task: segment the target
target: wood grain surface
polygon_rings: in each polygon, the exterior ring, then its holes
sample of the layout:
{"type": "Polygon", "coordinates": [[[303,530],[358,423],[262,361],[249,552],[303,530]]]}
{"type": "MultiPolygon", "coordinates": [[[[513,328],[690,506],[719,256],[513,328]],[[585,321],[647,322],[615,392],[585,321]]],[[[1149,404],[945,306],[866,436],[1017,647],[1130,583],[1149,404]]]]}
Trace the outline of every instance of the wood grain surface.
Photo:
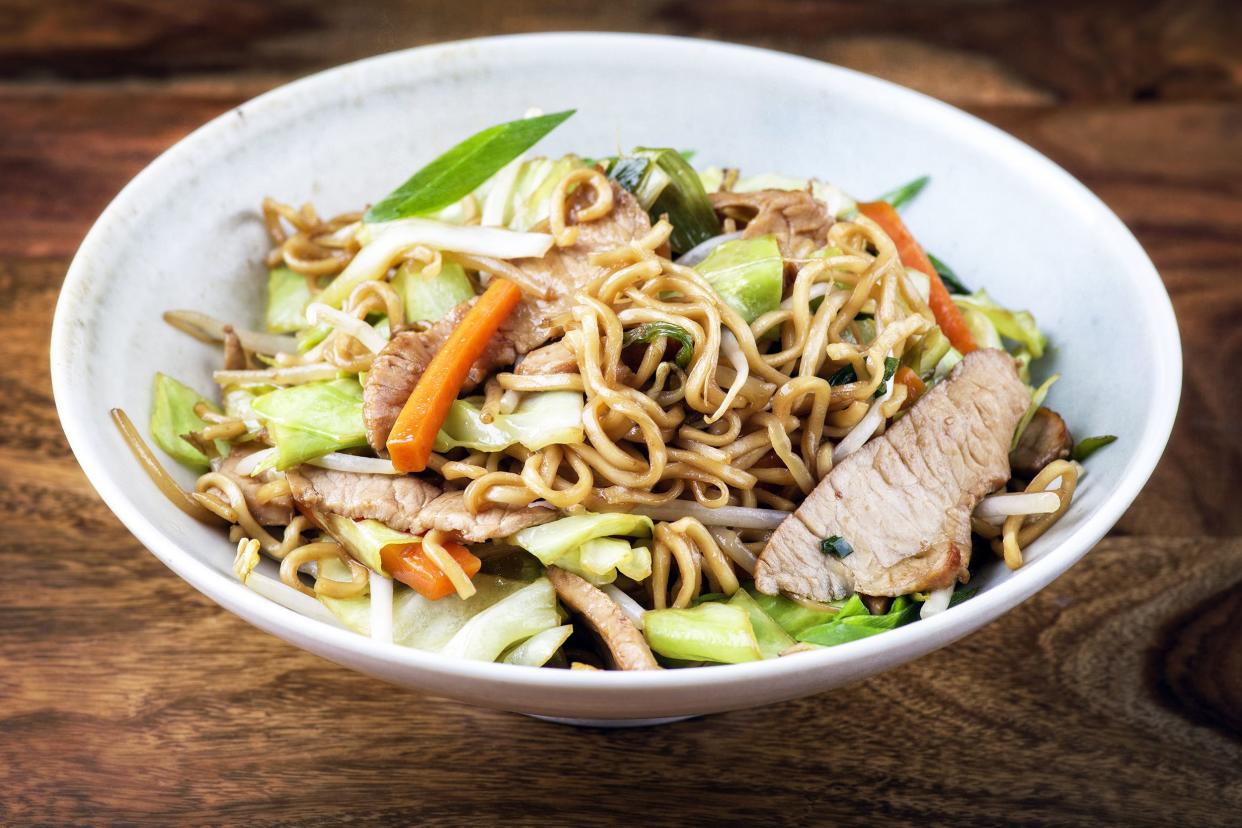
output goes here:
{"type": "Polygon", "coordinates": [[[827,824],[1238,825],[1242,815],[1242,431],[1242,75],[1242,4],[1231,2],[913,2],[773,0],[637,0],[614,4],[477,0],[411,3],[0,0],[0,278],[0,745],[1,824],[615,824],[827,824]],[[67,263],[90,224],[121,186],[162,150],[205,120],[287,79],[354,58],[422,43],[491,33],[569,29],[653,31],[740,41],[810,55],[889,78],[966,108],[1037,147],[1084,181],[1126,221],[1156,262],[1175,302],[1185,349],[1186,386],[1173,439],[1154,478],[1115,530],[1080,565],[1016,611],[954,646],[856,686],[773,707],[635,731],[574,730],[394,689],[291,648],[219,609],[161,566],[112,518],[78,469],[57,424],[46,366],[50,318],[67,263]]]}

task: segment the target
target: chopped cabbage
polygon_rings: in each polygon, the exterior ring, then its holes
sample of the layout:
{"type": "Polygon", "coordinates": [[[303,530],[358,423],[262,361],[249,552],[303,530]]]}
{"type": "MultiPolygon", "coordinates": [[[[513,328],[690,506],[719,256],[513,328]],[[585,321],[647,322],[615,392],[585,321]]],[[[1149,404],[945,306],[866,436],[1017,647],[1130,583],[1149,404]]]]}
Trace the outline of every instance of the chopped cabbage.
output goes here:
{"type": "Polygon", "coordinates": [[[561,620],[557,610],[557,594],[550,580],[542,577],[499,601],[468,620],[440,650],[443,654],[471,660],[494,661],[504,650],[541,632],[559,626],[561,620]]]}
{"type": "Polygon", "coordinates": [[[646,516],[620,513],[608,513],[602,514],[584,513],[563,518],[541,525],[523,529],[513,536],[514,542],[538,558],[545,566],[559,564],[560,559],[570,553],[576,553],[582,545],[594,539],[621,536],[648,538],[653,534],[653,521],[646,516]]]}
{"type": "Polygon", "coordinates": [[[646,546],[632,547],[628,541],[620,538],[595,538],[554,560],[557,566],[579,575],[592,584],[600,586],[614,582],[619,572],[639,582],[651,575],[652,560],[650,551],[646,546]]]}
{"type": "Polygon", "coordinates": [[[1054,374],[1037,388],[1033,390],[1031,403],[1016,427],[1011,444],[1011,451],[1016,448],[1021,436],[1033,418],[1036,412],[1042,405],[1052,385],[1060,378],[1059,374],[1054,374]]]}
{"type": "MultiPolygon", "coordinates": [[[[194,446],[181,437],[185,434],[203,429],[208,424],[194,412],[194,407],[201,401],[211,410],[218,413],[219,409],[188,386],[162,373],[155,373],[152,390],[152,406],[149,428],[152,437],[158,446],[180,463],[194,470],[205,471],[209,468],[208,458],[194,446]]],[[[227,451],[227,444],[218,443],[221,453],[227,451]]]]}
{"type": "Polygon", "coordinates": [[[269,272],[265,321],[267,331],[271,333],[289,333],[298,331],[306,327],[305,307],[312,300],[312,293],[306,277],[286,267],[278,267],[269,272]]]}
{"type": "MultiPolygon", "coordinates": [[[[435,601],[428,600],[415,591],[400,584],[394,584],[393,613],[393,640],[397,644],[423,650],[438,651],[460,631],[471,618],[525,587],[527,583],[478,573],[472,580],[477,592],[469,598],[462,599],[454,595],[435,601]]],[[[365,595],[357,598],[337,599],[319,596],[319,600],[347,627],[365,636],[370,637],[370,597],[365,595]]]]}
{"type": "Polygon", "coordinates": [[[392,577],[382,566],[382,549],[391,546],[407,546],[421,541],[420,537],[395,530],[377,520],[371,519],[356,521],[344,516],[325,512],[326,528],[330,534],[342,544],[352,557],[373,571],[392,577]]]}
{"type": "MultiPolygon", "coordinates": [[[[1025,346],[1033,359],[1039,359],[1043,354],[1047,344],[1046,338],[1039,329],[1032,314],[1028,311],[1011,311],[997,304],[984,290],[980,289],[974,293],[966,296],[958,295],[953,296],[953,301],[963,313],[968,315],[967,322],[974,334],[976,323],[971,318],[984,317],[992,328],[992,337],[1003,337],[1025,346]]],[[[977,343],[982,347],[1000,347],[999,338],[995,338],[996,345],[986,346],[977,339],[977,343]]]]}
{"type": "Polygon", "coordinates": [[[836,614],[828,610],[813,609],[783,596],[760,593],[753,587],[746,587],[746,592],[763,612],[774,620],[786,633],[795,638],[804,631],[832,619],[836,614]]]}
{"type": "Polygon", "coordinates": [[[728,604],[741,608],[747,613],[761,653],[764,659],[778,657],[782,651],[795,644],[794,639],[743,589],[739,589],[728,599],[728,604]]]}
{"type": "Polygon", "coordinates": [[[582,159],[574,155],[568,155],[559,159],[537,158],[522,164],[517,173],[512,192],[506,211],[504,225],[514,230],[527,231],[548,219],[552,194],[562,179],[573,170],[586,166],[582,159]]]}
{"type": "Polygon", "coordinates": [[[356,379],[339,379],[289,387],[270,392],[254,399],[251,404],[253,411],[263,421],[278,450],[272,459],[261,465],[260,470],[273,466],[282,470],[330,452],[365,446],[367,442],[362,412],[363,389],[356,379]]]}
{"type": "Polygon", "coordinates": [[[405,318],[407,322],[439,320],[460,303],[475,296],[473,287],[462,266],[454,262],[444,261],[435,277],[428,277],[423,274],[424,264],[410,260],[400,265],[390,285],[402,298],[405,318]]]}
{"type": "Polygon", "coordinates": [[[778,244],[771,235],[749,239],[737,239],[725,242],[712,250],[695,268],[712,286],[725,302],[732,307],[749,323],[780,305],[783,286],[783,260],[778,244]]]}
{"type": "Polygon", "coordinates": [[[570,636],[573,630],[572,625],[567,624],[539,632],[506,652],[500,659],[503,663],[537,667],[541,667],[550,660],[570,636]]]}
{"type": "Polygon", "coordinates": [[[664,609],[647,611],[643,617],[643,632],[653,651],[668,658],[691,661],[709,661],[723,663],[737,663],[759,660],[763,657],[746,609],[733,605],[710,602],[686,609],[664,609]]]}
{"type": "Polygon", "coordinates": [[[951,343],[938,326],[933,326],[919,341],[915,347],[906,352],[902,361],[923,379],[929,378],[935,371],[939,363],[952,348],[951,343]]]}
{"type": "Polygon", "coordinates": [[[867,637],[910,623],[918,618],[921,605],[906,596],[899,596],[893,603],[888,613],[881,615],[871,615],[859,597],[854,594],[831,621],[805,630],[797,636],[797,641],[824,646],[832,646],[867,637]]]}
{"type": "Polygon", "coordinates": [[[583,397],[579,391],[548,391],[525,394],[512,414],[496,414],[491,424],[482,421],[481,402],[479,398],[461,399],[454,401],[435,441],[434,451],[442,452],[461,447],[490,452],[501,451],[517,442],[533,452],[552,444],[582,443],[584,439],[582,423],[583,397]]]}

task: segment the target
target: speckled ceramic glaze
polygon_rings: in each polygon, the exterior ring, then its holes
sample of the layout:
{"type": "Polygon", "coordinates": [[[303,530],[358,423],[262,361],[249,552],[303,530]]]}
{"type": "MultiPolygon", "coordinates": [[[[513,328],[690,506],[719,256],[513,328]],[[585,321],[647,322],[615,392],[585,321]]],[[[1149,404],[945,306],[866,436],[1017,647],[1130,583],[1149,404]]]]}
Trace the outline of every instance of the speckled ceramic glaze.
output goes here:
{"type": "Polygon", "coordinates": [[[1146,482],[1163,449],[1175,415],[1181,380],[1180,346],[1170,302],[1150,261],[1117,217],[1072,177],[1030,148],[967,114],[908,90],[848,70],[778,53],[708,42],[644,36],[557,34],[478,40],[417,49],[350,64],[277,89],[216,119],[161,156],[119,195],[94,226],[72,264],[58,304],[53,330],[52,368],[57,407],[73,451],[105,502],[154,555],[220,605],[297,646],[382,679],[471,703],[555,717],[628,721],[716,712],[794,698],[853,682],[952,643],[1023,601],[1071,566],[1112,526],[1146,482]],[[980,595],[936,617],[872,638],[799,656],[742,665],[642,673],[574,672],[459,661],[377,642],[301,617],[248,591],[231,575],[232,546],[222,532],[196,523],[173,508],[145,477],[109,421],[108,408],[120,406],[145,423],[153,371],[164,371],[205,390],[220,354],[161,323],[163,310],[190,307],[248,326],[258,326],[263,301],[265,234],[256,210],[263,195],[316,204],[327,215],[372,202],[452,143],[495,122],[519,116],[530,107],[579,110],[538,149],[600,155],[637,144],[696,149],[696,162],[825,178],[862,197],[926,173],[933,183],[905,213],[921,239],[974,286],[984,286],[1004,304],[1031,308],[1053,344],[1039,372],[1063,374],[1050,399],[1078,434],[1117,433],[1119,442],[1092,458],[1071,512],[1029,550],[1027,565],[1015,573],[994,565],[979,575],[980,595]]]}

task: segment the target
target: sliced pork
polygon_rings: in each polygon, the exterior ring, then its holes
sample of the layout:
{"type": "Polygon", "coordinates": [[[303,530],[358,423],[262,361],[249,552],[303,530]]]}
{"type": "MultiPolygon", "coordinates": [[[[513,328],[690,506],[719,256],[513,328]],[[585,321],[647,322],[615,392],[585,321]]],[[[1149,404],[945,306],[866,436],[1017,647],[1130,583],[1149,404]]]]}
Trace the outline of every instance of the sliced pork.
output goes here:
{"type": "Polygon", "coordinates": [[[1003,350],[987,349],[968,354],[945,381],[929,390],[902,419],[834,467],[791,516],[779,526],[760,556],[755,575],[756,587],[766,594],[786,593],[820,601],[837,600],[853,592],[874,596],[894,596],[943,588],[966,576],[970,553],[970,517],[980,499],[1000,487],[1010,477],[1008,452],[1015,426],[1029,404],[1029,391],[1018,377],[1014,361],[1003,350]],[[822,541],[836,536],[853,548],[844,558],[821,550],[822,541]]]}
{"type": "MultiPolygon", "coordinates": [[[[574,293],[600,274],[602,269],[590,263],[589,255],[626,244],[651,229],[648,216],[631,194],[614,185],[613,209],[606,217],[579,225],[577,242],[572,246],[552,249],[543,257],[513,260],[512,265],[521,269],[530,281],[544,290],[544,297],[525,297],[492,340],[488,348],[472,368],[465,390],[470,390],[500,366],[512,365],[519,355],[526,354],[548,341],[558,330],[557,319],[571,307],[574,293]]],[[[425,331],[404,331],[394,336],[373,362],[364,391],[364,416],[369,442],[378,453],[383,451],[391,428],[422,373],[471,305],[465,302],[425,331]]],[[[576,214],[571,208],[570,219],[576,214]]]]}
{"type": "Polygon", "coordinates": [[[472,515],[467,509],[461,492],[442,492],[437,486],[415,477],[335,471],[304,465],[286,472],[294,500],[304,508],[341,515],[357,520],[375,519],[397,530],[420,536],[433,528],[448,532],[466,542],[479,542],[510,535],[522,529],[553,520],[557,513],[549,506],[495,506],[472,515]]]}
{"type": "Polygon", "coordinates": [[[661,669],[643,635],[624,614],[616,603],[604,593],[579,576],[551,565],[546,572],[562,601],[572,610],[582,616],[603,642],[616,669],[625,670],[640,670],[661,669]]]}
{"type": "Polygon", "coordinates": [[[1039,407],[1020,437],[1017,445],[1010,454],[1010,463],[1014,476],[1026,480],[1032,479],[1047,465],[1055,460],[1069,457],[1073,443],[1071,434],[1063,418],[1056,412],[1046,407],[1039,407]]]}
{"type": "Polygon", "coordinates": [[[259,444],[252,448],[234,446],[227,457],[214,461],[215,470],[237,484],[243,495],[251,514],[260,525],[269,526],[285,526],[293,519],[293,501],[288,495],[282,496],[261,504],[257,498],[258,491],[265,484],[280,479],[280,473],[270,469],[259,475],[251,477],[238,472],[237,467],[243,458],[264,447],[259,444]]]}
{"type": "Polygon", "coordinates": [[[776,238],[782,254],[786,258],[803,258],[826,245],[828,229],[834,222],[825,205],[805,191],[761,190],[752,192],[719,192],[711,194],[712,203],[718,212],[747,222],[741,238],[748,239],[770,234],[776,238]]]}
{"type": "Polygon", "coordinates": [[[571,373],[578,373],[579,369],[577,359],[572,350],[562,341],[558,340],[534,350],[527,354],[518,364],[514,372],[519,375],[541,375],[571,373]]]}

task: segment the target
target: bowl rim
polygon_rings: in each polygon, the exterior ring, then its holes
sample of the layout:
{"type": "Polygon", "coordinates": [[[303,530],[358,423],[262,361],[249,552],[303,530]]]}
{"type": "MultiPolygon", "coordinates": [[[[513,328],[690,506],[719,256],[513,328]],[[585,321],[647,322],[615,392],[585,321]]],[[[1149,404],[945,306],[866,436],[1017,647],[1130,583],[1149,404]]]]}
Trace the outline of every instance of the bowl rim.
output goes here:
{"type": "Polygon", "coordinates": [[[1149,479],[1169,439],[1180,398],[1182,375],[1181,343],[1171,300],[1152,262],[1124,223],[1088,188],[1044,155],[984,120],[924,94],[863,73],[810,58],[744,45],[663,35],[584,32],[518,34],[453,41],[381,54],[327,69],[276,87],[217,116],[163,152],[122,189],[94,223],[71,262],[54,311],[50,355],[52,383],[58,415],[76,459],[107,506],[145,547],[193,587],[252,624],[294,643],[306,639],[412,676],[430,672],[465,681],[560,691],[588,691],[602,695],[714,687],[830,670],[855,662],[882,661],[884,653],[898,653],[901,661],[922,655],[971,633],[1033,595],[1078,561],[1118,520],[1149,479]],[[235,579],[199,560],[174,538],[157,528],[124,493],[124,482],[140,472],[135,468],[110,470],[88,438],[86,422],[95,406],[84,391],[69,383],[73,319],[91,261],[105,246],[127,204],[142,203],[144,194],[162,188],[162,178],[214,137],[242,111],[263,110],[316,87],[328,91],[346,76],[362,77],[375,68],[407,62],[434,62],[462,49],[508,50],[509,55],[563,48],[568,44],[604,49],[653,48],[695,52],[704,59],[758,62],[830,80],[844,78],[898,101],[918,118],[951,122],[965,140],[981,141],[1016,164],[1054,180],[1100,221],[1100,230],[1112,239],[1111,255],[1122,258],[1141,297],[1147,329],[1156,336],[1148,421],[1115,487],[1072,534],[1006,579],[947,612],[876,636],[787,658],[688,670],[638,671],[570,671],[461,660],[371,639],[298,614],[255,593],[235,579]]]}

